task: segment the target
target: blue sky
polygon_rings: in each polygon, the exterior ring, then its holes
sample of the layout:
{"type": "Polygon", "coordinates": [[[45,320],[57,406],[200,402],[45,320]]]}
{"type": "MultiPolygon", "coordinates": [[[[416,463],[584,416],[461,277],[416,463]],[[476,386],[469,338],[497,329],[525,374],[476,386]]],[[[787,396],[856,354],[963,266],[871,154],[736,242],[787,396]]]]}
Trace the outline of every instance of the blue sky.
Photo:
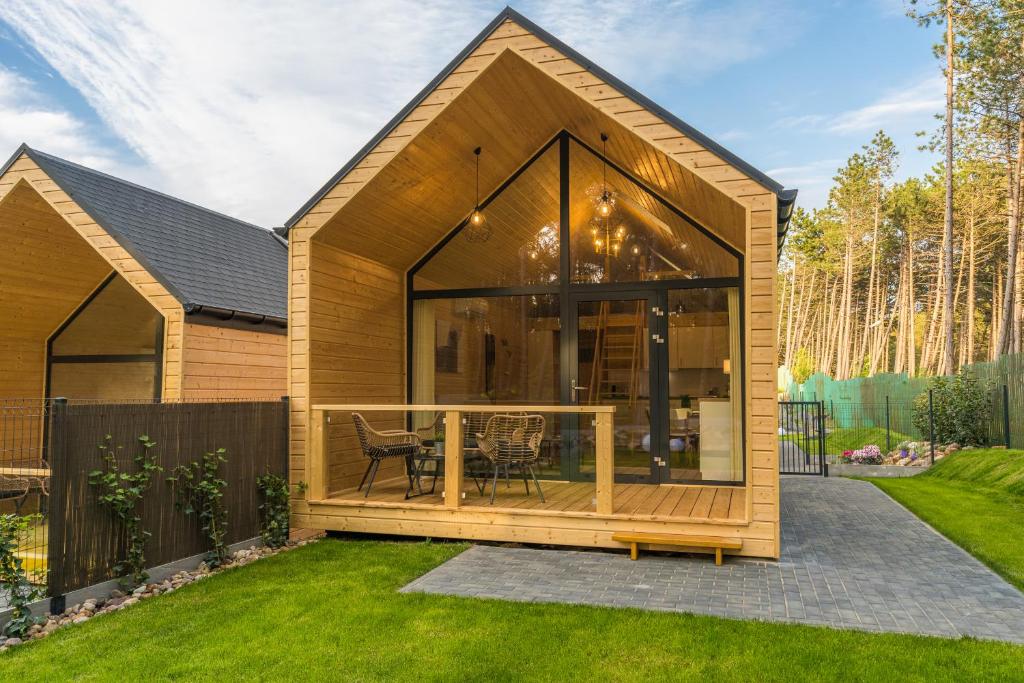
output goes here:
{"type": "MultiPolygon", "coordinates": [[[[382,0],[341,3],[324,0],[303,0],[291,3],[183,0],[173,3],[6,0],[0,7],[0,156],[22,142],[267,226],[280,224],[397,111],[501,9],[503,3],[448,0],[382,0]]],[[[937,158],[918,150],[917,130],[933,131],[943,98],[940,68],[931,51],[936,29],[921,29],[905,16],[902,0],[744,0],[645,2],[566,0],[556,3],[526,2],[513,5],[522,13],[788,187],[799,187],[803,206],[821,206],[836,168],[882,127],[894,138],[903,156],[898,177],[923,173],[937,158]]]]}

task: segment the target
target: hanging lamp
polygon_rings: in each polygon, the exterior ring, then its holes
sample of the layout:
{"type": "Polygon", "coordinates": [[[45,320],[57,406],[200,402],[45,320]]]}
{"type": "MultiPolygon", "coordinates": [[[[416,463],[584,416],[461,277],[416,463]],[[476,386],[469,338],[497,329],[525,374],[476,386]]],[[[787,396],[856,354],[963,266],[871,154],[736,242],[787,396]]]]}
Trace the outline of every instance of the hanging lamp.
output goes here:
{"type": "Polygon", "coordinates": [[[486,215],[481,211],[479,189],[480,157],[482,151],[482,147],[478,147],[474,149],[476,161],[475,207],[468,220],[463,231],[466,240],[470,242],[484,242],[488,241],[491,235],[491,229],[487,223],[486,215]]]}
{"type": "Polygon", "coordinates": [[[607,134],[601,133],[600,137],[602,141],[602,158],[603,168],[602,193],[596,208],[596,212],[599,217],[606,219],[611,216],[614,209],[612,199],[607,187],[607,162],[606,145],[608,138],[607,134]]]}
{"type": "MultiPolygon", "coordinates": [[[[614,201],[608,189],[607,182],[607,162],[606,145],[608,138],[607,134],[601,132],[603,173],[601,194],[595,209],[595,216],[592,223],[592,230],[595,252],[606,257],[618,256],[627,236],[625,226],[620,224],[617,228],[612,228],[610,218],[614,211],[614,201]]],[[[633,254],[638,253],[634,246],[633,254]]]]}

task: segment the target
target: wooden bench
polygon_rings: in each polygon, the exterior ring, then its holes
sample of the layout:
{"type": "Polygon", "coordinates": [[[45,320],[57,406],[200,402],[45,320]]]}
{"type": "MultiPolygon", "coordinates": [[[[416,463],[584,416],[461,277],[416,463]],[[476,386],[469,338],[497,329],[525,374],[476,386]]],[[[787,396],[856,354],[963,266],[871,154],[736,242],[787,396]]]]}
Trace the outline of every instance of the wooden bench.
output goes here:
{"type": "Polygon", "coordinates": [[[722,565],[722,553],[723,549],[737,550],[742,548],[742,540],[731,538],[711,536],[695,536],[634,532],[617,532],[612,535],[612,540],[630,544],[630,560],[638,560],[638,546],[642,543],[652,545],[666,545],[691,548],[710,548],[715,550],[715,565],[722,565]]]}

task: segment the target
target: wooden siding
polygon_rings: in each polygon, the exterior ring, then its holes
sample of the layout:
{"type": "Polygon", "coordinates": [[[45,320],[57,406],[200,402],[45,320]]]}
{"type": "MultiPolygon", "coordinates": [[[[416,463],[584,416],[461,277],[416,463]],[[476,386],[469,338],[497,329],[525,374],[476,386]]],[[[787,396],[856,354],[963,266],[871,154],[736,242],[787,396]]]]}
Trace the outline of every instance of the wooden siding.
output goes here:
{"type": "MultiPolygon", "coordinates": [[[[69,314],[99,282],[105,274],[113,270],[122,276],[165,317],[163,394],[165,398],[177,398],[181,391],[181,339],[183,332],[183,311],[179,302],[67,194],[38,167],[27,155],[23,153],[0,178],[0,217],[4,213],[5,197],[12,192],[20,193],[29,188],[41,197],[47,209],[63,219],[100,258],[91,268],[98,274],[83,295],[74,295],[75,302],[64,314],[69,314]]],[[[34,283],[31,295],[44,297],[61,290],[72,275],[69,271],[74,268],[75,260],[70,246],[64,252],[37,254],[34,283]],[[54,277],[39,277],[45,273],[52,273],[54,277]]],[[[43,204],[39,204],[35,213],[39,220],[49,220],[43,204]]],[[[41,339],[42,344],[62,321],[58,319],[41,339]]],[[[87,252],[76,246],[73,252],[83,259],[87,252]]],[[[4,294],[6,299],[9,285],[4,283],[4,294]]],[[[28,320],[24,315],[18,315],[15,320],[28,320]]]]}
{"type": "MultiPolygon", "coordinates": [[[[292,436],[292,477],[296,482],[305,479],[306,401],[316,403],[345,402],[400,403],[405,395],[404,362],[404,290],[402,273],[360,257],[352,256],[332,246],[313,242],[311,266],[306,274],[312,286],[294,287],[289,315],[293,349],[290,355],[293,403],[292,436]],[[299,291],[309,292],[309,300],[294,295],[299,291]],[[308,344],[310,351],[308,359],[300,350],[308,344]]],[[[331,491],[357,485],[367,463],[358,448],[350,420],[331,423],[328,433],[331,465],[328,486],[331,491]]],[[[367,416],[376,428],[396,428],[402,425],[394,418],[382,420],[367,416]]],[[[395,475],[400,471],[401,463],[390,463],[381,469],[382,478],[395,475]]],[[[291,260],[305,259],[292,251],[291,260]]],[[[309,243],[300,253],[307,253],[309,243]]]]}
{"type": "MultiPolygon", "coordinates": [[[[293,416],[293,479],[303,480],[306,432],[311,395],[316,403],[334,399],[341,388],[311,380],[308,371],[346,345],[317,338],[322,332],[310,327],[311,309],[322,326],[325,314],[340,319],[340,308],[347,305],[345,288],[311,297],[311,253],[325,249],[325,244],[312,242],[312,235],[328,223],[498,56],[508,49],[535,65],[631,134],[626,141],[639,140],[656,155],[632,155],[638,165],[631,169],[646,180],[664,178],[654,186],[691,183],[694,201],[718,207],[720,194],[730,198],[739,207],[745,229],[741,246],[745,254],[745,321],[748,518],[753,521],[739,533],[745,540],[744,554],[778,557],[780,540],[778,462],[776,430],[777,410],[775,387],[776,338],[770,322],[775,318],[776,213],[777,199],[773,193],[729,163],[510,20],[505,22],[415,109],[296,223],[290,234],[289,304],[291,348],[289,362],[293,416]],[[671,159],[675,164],[662,165],[664,159],[671,159]]],[[[312,514],[303,501],[297,501],[296,521],[299,526],[479,538],[497,536],[496,527],[473,513],[460,510],[439,512],[444,520],[412,515],[386,519],[373,510],[319,506],[312,514]]],[[[550,541],[550,520],[540,520],[540,524],[501,531],[501,540],[550,541]]],[[[573,538],[581,544],[599,545],[608,542],[608,532],[576,531],[573,538]]],[[[381,254],[391,249],[389,227],[376,231],[381,254]]],[[[629,150],[609,148],[609,156],[615,159],[629,158],[629,150]]],[[[401,391],[401,383],[384,380],[380,391],[401,391]]],[[[401,301],[382,311],[401,320],[401,301]]],[[[397,293],[401,293],[399,268],[390,270],[397,293]]],[[[336,225],[334,238],[342,242],[346,236],[345,225],[336,225]]],[[[396,351],[389,367],[401,367],[401,351],[396,351]]],[[[721,220],[732,222],[734,215],[722,208],[721,220]]],[[[701,527],[699,533],[721,533],[716,529],[701,527]]],[[[400,346],[403,337],[399,330],[392,338],[400,346]]],[[[724,230],[711,219],[710,229],[724,230]]],[[[597,138],[596,129],[586,139],[597,138]]],[[[683,206],[693,213],[698,207],[683,206]]]]}
{"type": "Polygon", "coordinates": [[[27,185],[19,185],[16,189],[0,185],[4,193],[0,203],[0,232],[3,236],[4,249],[0,256],[0,320],[4,321],[0,336],[0,398],[40,398],[44,393],[46,340],[55,330],[109,274],[111,268],[27,185]],[[60,271],[60,284],[52,275],[60,271]]]}
{"type": "Polygon", "coordinates": [[[208,399],[212,398],[277,399],[287,394],[287,372],[286,368],[287,338],[282,334],[187,323],[184,327],[182,360],[183,376],[182,399],[208,399]]]}

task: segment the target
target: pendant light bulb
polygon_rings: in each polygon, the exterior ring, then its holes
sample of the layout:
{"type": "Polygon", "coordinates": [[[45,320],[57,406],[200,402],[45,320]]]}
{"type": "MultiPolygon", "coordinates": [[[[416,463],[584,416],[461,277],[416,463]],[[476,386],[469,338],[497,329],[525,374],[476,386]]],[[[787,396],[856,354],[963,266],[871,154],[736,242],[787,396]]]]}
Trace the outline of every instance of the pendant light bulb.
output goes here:
{"type": "Polygon", "coordinates": [[[481,209],[480,203],[479,184],[481,146],[474,149],[474,154],[476,158],[475,179],[475,204],[464,233],[465,238],[471,242],[485,242],[490,238],[491,232],[490,228],[485,227],[486,222],[486,218],[481,209]]]}

